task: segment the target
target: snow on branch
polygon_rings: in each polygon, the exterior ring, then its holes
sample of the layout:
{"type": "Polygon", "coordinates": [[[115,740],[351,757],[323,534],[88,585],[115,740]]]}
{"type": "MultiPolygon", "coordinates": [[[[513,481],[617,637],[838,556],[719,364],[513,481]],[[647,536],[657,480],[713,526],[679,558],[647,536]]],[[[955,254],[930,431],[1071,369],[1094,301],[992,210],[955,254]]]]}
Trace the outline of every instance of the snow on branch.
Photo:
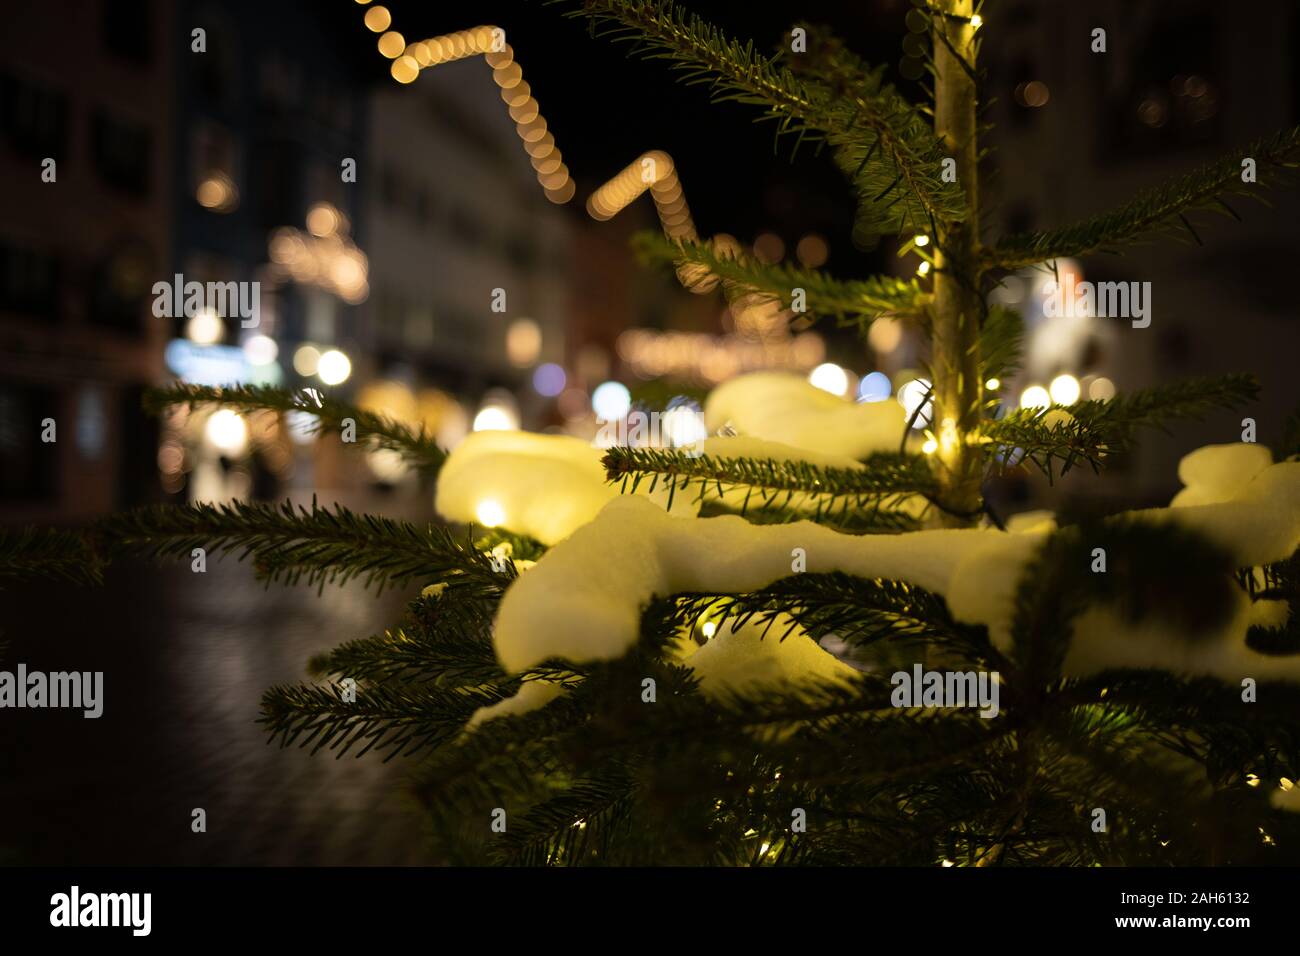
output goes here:
{"type": "Polygon", "coordinates": [[[694,501],[702,503],[712,500],[727,504],[743,517],[752,511],[782,512],[790,518],[801,517],[837,525],[850,520],[856,525],[866,522],[878,530],[914,528],[919,510],[913,497],[932,494],[937,487],[927,462],[918,456],[878,453],[852,467],[821,465],[806,460],[747,457],[740,449],[752,447],[760,451],[764,444],[744,439],[711,439],[705,445],[720,451],[730,446],[735,457],[718,457],[672,449],[616,447],[606,450],[603,461],[609,481],[620,483],[620,491],[635,493],[644,483],[652,493],[662,485],[667,488],[669,509],[678,495],[689,496],[694,488],[694,501]]]}

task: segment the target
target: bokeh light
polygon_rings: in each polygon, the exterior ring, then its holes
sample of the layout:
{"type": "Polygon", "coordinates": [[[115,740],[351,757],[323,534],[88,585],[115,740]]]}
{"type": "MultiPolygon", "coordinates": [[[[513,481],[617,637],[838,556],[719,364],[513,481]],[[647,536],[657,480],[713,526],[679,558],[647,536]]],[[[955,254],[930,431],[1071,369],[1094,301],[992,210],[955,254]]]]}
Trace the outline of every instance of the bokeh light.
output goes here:
{"type": "Polygon", "coordinates": [[[810,372],[808,379],[811,384],[818,388],[835,395],[843,396],[849,390],[849,376],[845,369],[834,363],[827,362],[819,365],[810,372]]]}
{"type": "Polygon", "coordinates": [[[227,408],[219,408],[208,418],[205,428],[205,437],[220,452],[231,457],[241,455],[247,446],[248,430],[246,422],[237,412],[227,408]]]}
{"type": "Polygon", "coordinates": [[[201,345],[212,345],[218,343],[224,338],[225,332],[224,324],[216,312],[210,309],[202,309],[189,319],[186,326],[186,336],[192,341],[201,345]]]}
{"type": "Polygon", "coordinates": [[[1031,385],[1022,392],[1019,403],[1021,408],[1048,408],[1052,403],[1052,399],[1048,390],[1040,385],[1031,385]]]}
{"type": "Polygon", "coordinates": [[[933,397],[926,398],[932,386],[930,382],[923,378],[916,378],[907,382],[899,388],[897,398],[908,419],[912,421],[914,414],[913,428],[922,428],[928,426],[933,413],[933,397]]]}
{"type": "Polygon", "coordinates": [[[532,379],[533,388],[538,394],[548,397],[555,397],[563,392],[567,382],[567,378],[563,368],[555,363],[545,363],[535,370],[532,379]]]}
{"type": "Polygon", "coordinates": [[[477,504],[476,511],[476,516],[479,523],[485,527],[497,527],[504,523],[506,519],[504,507],[495,499],[484,499],[477,504]]]}
{"type": "Polygon", "coordinates": [[[1049,385],[1049,393],[1053,402],[1058,405],[1071,405],[1079,400],[1081,393],[1080,381],[1071,374],[1061,374],[1054,378],[1049,385]]]}
{"type": "Polygon", "coordinates": [[[887,400],[893,394],[892,384],[889,378],[884,372],[874,371],[864,376],[860,383],[858,393],[859,399],[864,402],[877,402],[887,400]]]}
{"type": "Polygon", "coordinates": [[[265,335],[254,335],[246,340],[243,344],[243,350],[245,357],[251,365],[258,366],[274,363],[278,355],[278,345],[273,339],[265,335]]]}
{"type": "Polygon", "coordinates": [[[542,347],[542,332],[538,323],[529,318],[519,318],[512,322],[508,328],[506,338],[506,351],[508,360],[517,367],[530,366],[536,362],[542,347]]]}
{"type": "Polygon", "coordinates": [[[322,382],[328,385],[337,385],[347,380],[351,372],[351,363],[348,357],[341,351],[334,349],[326,352],[320,356],[317,368],[317,374],[322,382]]]}
{"type": "Polygon", "coordinates": [[[591,402],[592,410],[599,420],[608,421],[616,421],[625,417],[631,408],[631,397],[628,388],[619,382],[609,381],[601,384],[593,391],[591,402]]]}

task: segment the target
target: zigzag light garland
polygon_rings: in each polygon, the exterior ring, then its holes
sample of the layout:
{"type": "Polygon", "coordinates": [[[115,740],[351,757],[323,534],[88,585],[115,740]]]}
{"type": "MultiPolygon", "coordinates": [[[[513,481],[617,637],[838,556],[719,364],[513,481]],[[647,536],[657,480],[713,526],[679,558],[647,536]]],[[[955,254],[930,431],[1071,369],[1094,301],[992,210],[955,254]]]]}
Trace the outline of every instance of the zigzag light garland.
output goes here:
{"type": "MultiPolygon", "coordinates": [[[[366,12],[364,20],[368,29],[381,35],[378,42],[379,53],[392,60],[390,71],[397,83],[412,83],[423,69],[481,54],[493,71],[493,79],[501,89],[501,95],[547,198],[558,205],[568,202],[576,194],[576,187],[527,83],[501,28],[484,25],[407,44],[401,33],[387,29],[392,25],[391,13],[384,6],[372,6],[366,12]]],[[[356,0],[359,4],[368,5],[371,0],[356,0]]]]}
{"type": "MultiPolygon", "coordinates": [[[[381,5],[369,6],[371,0],[355,0],[368,8],[363,21],[368,29],[381,35],[377,44],[381,54],[393,61],[389,72],[398,83],[411,84],[423,69],[482,54],[489,66],[547,199],[563,204],[575,196],[576,187],[519,66],[501,28],[489,24],[409,43],[393,29],[391,13],[381,5]]],[[[653,150],[643,154],[591,194],[586,207],[593,219],[608,220],[649,189],[665,234],[672,240],[700,241],[672,158],[665,151],[653,150]]],[[[785,316],[778,301],[769,295],[741,294],[728,282],[723,285],[734,312],[756,317],[754,324],[770,331],[785,316]]],[[[703,294],[717,287],[720,279],[704,266],[686,262],[677,268],[678,279],[690,291],[703,294]]],[[[742,255],[739,245],[731,236],[719,235],[709,241],[718,254],[734,258],[742,255]]]]}

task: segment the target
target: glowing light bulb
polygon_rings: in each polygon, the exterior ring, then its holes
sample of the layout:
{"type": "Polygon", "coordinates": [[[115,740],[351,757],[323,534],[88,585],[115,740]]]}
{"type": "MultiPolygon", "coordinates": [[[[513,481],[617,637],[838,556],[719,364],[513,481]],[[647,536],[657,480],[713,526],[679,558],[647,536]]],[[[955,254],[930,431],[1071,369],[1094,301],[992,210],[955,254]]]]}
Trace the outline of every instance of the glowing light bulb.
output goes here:
{"type": "Polygon", "coordinates": [[[337,385],[347,380],[351,371],[351,362],[345,354],[338,350],[329,350],[320,356],[316,373],[326,385],[337,385]]]}
{"type": "Polygon", "coordinates": [[[716,622],[708,621],[703,624],[701,630],[706,639],[711,639],[716,634],[717,628],[716,622]]]}
{"type": "Polygon", "coordinates": [[[927,426],[933,411],[933,400],[926,397],[931,388],[931,384],[927,379],[918,378],[905,383],[899,390],[897,398],[904,409],[906,415],[909,420],[916,416],[912,428],[923,428],[927,426]]]}
{"type": "Polygon", "coordinates": [[[1001,384],[1000,380],[997,378],[990,378],[985,383],[986,390],[991,391],[996,391],[1000,388],[1001,384]]]}
{"type": "Polygon", "coordinates": [[[1109,378],[1101,377],[1094,380],[1089,387],[1089,398],[1093,400],[1107,401],[1114,398],[1116,392],[1116,388],[1113,382],[1109,378]]]}
{"type": "Polygon", "coordinates": [[[1071,405],[1078,401],[1081,393],[1081,388],[1078,379],[1068,374],[1062,374],[1053,379],[1049,386],[1049,393],[1052,400],[1059,405],[1071,405]]]}
{"type": "Polygon", "coordinates": [[[902,323],[898,320],[886,317],[882,317],[874,321],[870,326],[868,333],[868,343],[877,353],[889,353],[896,349],[901,342],[903,331],[902,323]]]}
{"type": "Polygon", "coordinates": [[[608,381],[598,386],[593,392],[591,400],[592,409],[598,419],[607,422],[620,420],[627,415],[631,407],[631,398],[629,390],[620,382],[608,381]]]}
{"type": "Polygon", "coordinates": [[[412,82],[419,76],[420,64],[416,57],[409,55],[404,55],[394,59],[390,69],[391,76],[399,83],[408,84],[412,82]]]}
{"type": "Polygon", "coordinates": [[[936,439],[932,438],[927,438],[922,446],[922,451],[928,455],[934,454],[938,448],[938,443],[936,439]]]}
{"type": "Polygon", "coordinates": [[[918,234],[913,238],[914,245],[918,247],[923,247],[929,244],[929,236],[922,234],[918,234]]]}
{"type": "Polygon", "coordinates": [[[321,356],[320,350],[311,345],[303,345],[296,350],[293,356],[292,363],[295,371],[301,376],[308,377],[316,374],[321,356]]]}
{"type": "Polygon", "coordinates": [[[492,499],[484,499],[477,504],[476,511],[477,522],[485,527],[497,527],[505,522],[505,511],[500,503],[492,499]]]}
{"type": "Polygon", "coordinates": [[[1032,385],[1024,390],[1020,397],[1020,408],[1049,408],[1053,402],[1051,396],[1047,389],[1039,385],[1032,385]]]}
{"type": "Polygon", "coordinates": [[[811,384],[824,391],[841,396],[845,394],[849,387],[849,380],[846,370],[834,363],[827,362],[819,365],[810,372],[808,379],[811,384]]]}
{"type": "Polygon", "coordinates": [[[237,412],[227,408],[217,409],[208,419],[205,428],[205,434],[209,442],[219,451],[230,456],[240,455],[246,446],[248,431],[245,421],[237,412]]]}
{"type": "Polygon", "coordinates": [[[679,405],[666,411],[661,418],[661,432],[666,444],[678,448],[695,445],[707,439],[708,431],[704,424],[703,416],[697,406],[679,405]]]}
{"type": "Polygon", "coordinates": [[[309,231],[317,237],[325,237],[335,234],[339,229],[341,222],[341,217],[338,211],[330,204],[325,201],[314,205],[309,211],[306,218],[306,224],[309,231]]]}
{"type": "Polygon", "coordinates": [[[186,326],[186,334],[189,339],[200,345],[211,345],[217,343],[224,337],[225,331],[224,325],[220,317],[212,309],[205,309],[198,312],[189,319],[186,326]]]}
{"type": "Polygon", "coordinates": [[[265,335],[255,335],[246,340],[243,345],[243,353],[251,365],[267,365],[275,361],[278,355],[278,345],[274,340],[265,335]]]}
{"type": "Polygon", "coordinates": [[[517,367],[533,366],[539,356],[542,348],[542,329],[533,319],[521,318],[512,322],[507,330],[506,341],[506,351],[509,361],[517,367]]]}
{"type": "Polygon", "coordinates": [[[978,30],[982,25],[983,21],[981,15],[976,14],[971,17],[970,22],[972,29],[978,30]]]}
{"type": "Polygon", "coordinates": [[[860,400],[866,402],[877,402],[887,400],[892,394],[892,384],[888,376],[884,372],[874,371],[864,376],[860,383],[858,392],[860,400]]]}
{"type": "Polygon", "coordinates": [[[519,424],[516,417],[510,409],[499,405],[489,405],[480,409],[475,416],[472,426],[472,431],[491,431],[495,430],[508,431],[516,430],[519,424]]]}
{"type": "Polygon", "coordinates": [[[917,271],[917,275],[924,277],[928,274],[931,268],[931,264],[927,261],[922,261],[918,267],[917,271]]]}
{"type": "Polygon", "coordinates": [[[532,380],[534,389],[541,395],[548,397],[554,397],[563,392],[566,385],[566,375],[562,367],[553,363],[547,363],[540,366],[535,370],[532,380]]]}
{"type": "Polygon", "coordinates": [[[394,31],[390,31],[383,34],[378,41],[379,52],[388,59],[395,59],[403,54],[406,44],[402,35],[394,31]]]}

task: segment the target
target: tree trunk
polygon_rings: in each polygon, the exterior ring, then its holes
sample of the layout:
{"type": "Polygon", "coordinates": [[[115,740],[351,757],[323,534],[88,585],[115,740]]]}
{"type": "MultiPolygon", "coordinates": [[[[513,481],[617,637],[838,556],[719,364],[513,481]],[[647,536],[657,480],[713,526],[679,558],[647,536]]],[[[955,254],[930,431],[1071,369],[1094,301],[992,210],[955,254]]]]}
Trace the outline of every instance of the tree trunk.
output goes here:
{"type": "Polygon", "coordinates": [[[974,70],[976,28],[969,22],[976,0],[942,0],[936,5],[949,15],[936,14],[934,44],[935,78],[935,130],[948,156],[955,160],[956,178],[966,197],[968,215],[964,222],[940,222],[935,262],[932,369],[934,376],[935,415],[932,427],[939,445],[935,455],[944,523],[952,527],[972,524],[981,508],[979,453],[966,439],[978,427],[983,389],[978,348],[981,307],[976,260],[978,245],[978,213],[976,89],[974,81],[953,50],[974,70]]]}

